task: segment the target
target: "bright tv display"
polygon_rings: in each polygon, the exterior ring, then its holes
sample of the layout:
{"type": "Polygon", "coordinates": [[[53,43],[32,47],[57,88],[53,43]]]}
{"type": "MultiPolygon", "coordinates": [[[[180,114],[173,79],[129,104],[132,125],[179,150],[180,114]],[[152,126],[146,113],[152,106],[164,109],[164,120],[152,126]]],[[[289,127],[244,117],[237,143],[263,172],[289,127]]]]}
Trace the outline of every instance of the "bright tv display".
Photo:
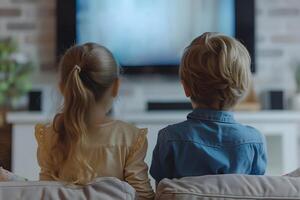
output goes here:
{"type": "Polygon", "coordinates": [[[77,23],[76,30],[76,43],[83,43],[91,41],[104,45],[112,51],[122,66],[159,66],[163,65],[168,66],[178,65],[184,48],[190,43],[192,39],[207,31],[218,32],[233,36],[235,35],[235,23],[234,0],[130,0],[120,0],[116,1],[110,0],[77,0],[76,11],[76,17],[77,23]]]}
{"type": "Polygon", "coordinates": [[[58,53],[61,53],[69,44],[91,42],[95,42],[105,46],[112,51],[119,62],[123,67],[137,71],[147,71],[146,68],[159,71],[160,69],[171,70],[177,67],[185,47],[196,37],[205,32],[218,32],[238,38],[245,44],[252,55],[254,54],[254,32],[253,5],[248,3],[255,0],[163,0],[63,0],[65,1],[57,0],[58,12],[58,30],[57,37],[58,53]],[[243,31],[248,32],[248,36],[244,37],[240,37],[243,31]],[[240,18],[244,15],[243,19],[240,18]]]}

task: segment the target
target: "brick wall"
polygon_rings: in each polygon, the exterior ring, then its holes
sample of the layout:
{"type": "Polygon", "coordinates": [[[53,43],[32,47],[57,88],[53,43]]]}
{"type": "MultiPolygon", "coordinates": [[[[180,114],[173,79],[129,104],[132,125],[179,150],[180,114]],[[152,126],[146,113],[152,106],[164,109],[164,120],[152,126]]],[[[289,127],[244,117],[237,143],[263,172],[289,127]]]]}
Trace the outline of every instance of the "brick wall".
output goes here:
{"type": "Polygon", "coordinates": [[[55,56],[55,0],[1,0],[0,7],[0,38],[12,37],[19,42],[21,51],[25,52],[36,61],[40,69],[53,69],[55,56]]]}
{"type": "Polygon", "coordinates": [[[256,3],[257,19],[256,24],[257,26],[256,31],[257,43],[256,41],[257,55],[257,85],[261,90],[268,89],[284,89],[288,92],[292,93],[295,89],[295,84],[293,80],[293,73],[292,69],[298,61],[300,64],[300,0],[257,0],[256,3]]]}

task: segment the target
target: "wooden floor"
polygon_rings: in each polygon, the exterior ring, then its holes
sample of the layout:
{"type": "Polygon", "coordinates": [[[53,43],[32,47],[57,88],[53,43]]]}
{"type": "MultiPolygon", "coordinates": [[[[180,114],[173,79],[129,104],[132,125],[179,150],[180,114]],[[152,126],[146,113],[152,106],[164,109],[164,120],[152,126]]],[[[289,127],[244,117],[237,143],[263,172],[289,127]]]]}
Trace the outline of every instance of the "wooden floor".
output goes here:
{"type": "Polygon", "coordinates": [[[8,124],[1,127],[0,128],[0,166],[8,170],[11,170],[11,141],[12,143],[11,125],[8,125],[8,124]]]}

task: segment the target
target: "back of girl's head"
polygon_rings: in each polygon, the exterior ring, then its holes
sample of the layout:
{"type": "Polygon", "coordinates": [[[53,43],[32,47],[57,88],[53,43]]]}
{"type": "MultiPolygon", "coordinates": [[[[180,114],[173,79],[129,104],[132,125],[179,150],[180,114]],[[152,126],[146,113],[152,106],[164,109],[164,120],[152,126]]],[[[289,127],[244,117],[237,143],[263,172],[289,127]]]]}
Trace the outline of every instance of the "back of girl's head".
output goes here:
{"type": "Polygon", "coordinates": [[[67,50],[60,62],[59,66],[60,78],[59,87],[64,98],[64,102],[62,112],[55,117],[53,123],[53,128],[57,135],[57,141],[52,148],[52,153],[53,165],[52,176],[58,180],[62,180],[74,183],[85,183],[92,180],[95,175],[93,170],[86,159],[82,154],[82,149],[87,138],[88,132],[89,114],[91,106],[102,100],[119,76],[119,67],[111,52],[104,47],[94,43],[86,43],[86,44],[74,46],[67,50]],[[72,169],[70,169],[70,165],[66,166],[63,163],[72,163],[72,169]]]}
{"type": "Polygon", "coordinates": [[[204,105],[209,108],[214,108],[217,104],[217,109],[224,110],[228,110],[238,103],[238,102],[246,93],[249,87],[251,81],[250,58],[248,51],[240,42],[233,38],[227,36],[214,33],[206,33],[194,39],[186,49],[182,58],[180,68],[180,76],[185,86],[189,88],[192,100],[195,104],[204,105]]]}
{"type": "MultiPolygon", "coordinates": [[[[95,101],[99,101],[105,92],[119,76],[119,68],[117,63],[112,54],[109,50],[104,47],[94,43],[87,43],[82,45],[74,46],[67,50],[62,58],[59,66],[60,76],[60,81],[59,85],[62,93],[65,97],[69,97],[65,94],[71,91],[76,92],[77,86],[81,86],[77,89],[85,89],[87,94],[93,96],[95,101]]],[[[74,93],[73,95],[79,96],[74,93]]]]}

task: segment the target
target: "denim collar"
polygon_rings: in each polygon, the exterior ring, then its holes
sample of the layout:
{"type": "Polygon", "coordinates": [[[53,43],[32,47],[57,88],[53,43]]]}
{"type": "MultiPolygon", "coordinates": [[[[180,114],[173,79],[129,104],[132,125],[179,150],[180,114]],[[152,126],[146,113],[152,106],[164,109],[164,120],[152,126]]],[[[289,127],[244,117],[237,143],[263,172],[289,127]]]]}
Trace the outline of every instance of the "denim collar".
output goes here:
{"type": "Polygon", "coordinates": [[[222,111],[207,109],[195,109],[190,113],[188,114],[187,119],[205,120],[208,121],[214,121],[226,123],[236,123],[236,122],[233,116],[233,113],[228,111],[222,111]]]}

